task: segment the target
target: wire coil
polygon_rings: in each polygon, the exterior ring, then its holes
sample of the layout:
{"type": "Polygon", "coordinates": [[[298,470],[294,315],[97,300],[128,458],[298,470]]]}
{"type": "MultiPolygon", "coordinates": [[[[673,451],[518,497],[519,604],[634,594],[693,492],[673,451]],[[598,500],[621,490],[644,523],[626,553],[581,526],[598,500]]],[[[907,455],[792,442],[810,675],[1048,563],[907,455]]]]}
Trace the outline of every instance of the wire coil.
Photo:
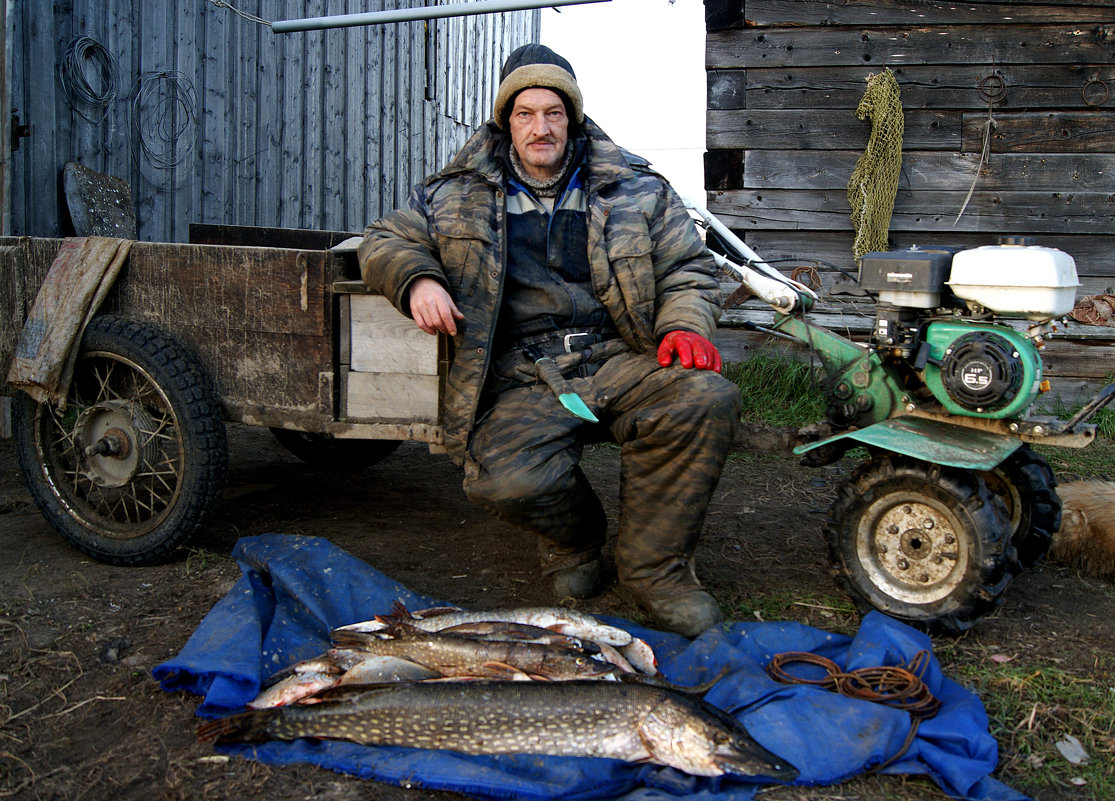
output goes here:
{"type": "Polygon", "coordinates": [[[934,717],[940,707],[940,701],[932,695],[922,678],[929,664],[929,651],[919,651],[907,665],[870,667],[844,672],[830,659],[808,652],[787,652],[775,655],[766,666],[767,673],[779,683],[815,685],[845,696],[878,703],[905,711],[918,720],[934,717]],[[823,678],[813,679],[793,675],[786,670],[786,666],[795,663],[816,665],[824,669],[826,674],[823,678]]]}
{"type": "Polygon", "coordinates": [[[116,58],[99,42],[87,35],[71,40],[58,64],[57,72],[64,95],[77,113],[84,119],[98,125],[106,119],[109,107],[118,95],[119,68],[116,58]]]}

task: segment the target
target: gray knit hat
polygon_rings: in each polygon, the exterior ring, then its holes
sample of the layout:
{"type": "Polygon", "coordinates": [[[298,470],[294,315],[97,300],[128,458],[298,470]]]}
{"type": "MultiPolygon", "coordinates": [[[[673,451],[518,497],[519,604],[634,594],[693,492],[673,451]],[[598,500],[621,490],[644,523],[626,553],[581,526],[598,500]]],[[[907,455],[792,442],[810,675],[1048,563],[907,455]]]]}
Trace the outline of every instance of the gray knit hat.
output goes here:
{"type": "Polygon", "coordinates": [[[559,92],[567,102],[567,109],[578,125],[584,122],[583,100],[573,69],[568,61],[544,45],[533,43],[518,47],[507,59],[500,74],[500,84],[494,106],[494,119],[502,128],[505,124],[505,117],[516,94],[523,89],[534,87],[548,88],[559,92]]]}

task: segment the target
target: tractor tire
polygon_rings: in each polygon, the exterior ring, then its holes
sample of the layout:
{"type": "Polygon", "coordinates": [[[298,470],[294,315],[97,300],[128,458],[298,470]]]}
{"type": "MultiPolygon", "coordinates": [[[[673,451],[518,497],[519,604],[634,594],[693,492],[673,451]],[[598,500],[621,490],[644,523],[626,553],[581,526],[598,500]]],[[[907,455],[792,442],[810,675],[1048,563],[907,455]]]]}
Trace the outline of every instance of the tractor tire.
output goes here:
{"type": "Polygon", "coordinates": [[[35,502],[48,522],[76,548],[99,561],[115,565],[150,565],[167,561],[178,547],[200,527],[223,494],[227,469],[227,439],[220,409],[206,378],[191,356],[178,344],[149,325],[101,315],[86,327],[78,351],[64,412],[22,394],[13,406],[13,436],[21,472],[35,502]]]}
{"type": "Polygon", "coordinates": [[[1013,543],[1017,552],[1017,558],[1022,567],[1029,568],[1038,563],[1050,549],[1054,534],[1060,527],[1062,507],[1060,499],[1055,490],[1056,482],[1053,472],[1047,461],[1027,445],[1023,445],[995,469],[980,474],[990,489],[1004,501],[1010,517],[1013,543]]]}
{"type": "Polygon", "coordinates": [[[1004,592],[1018,570],[1005,506],[975,472],[945,467],[895,455],[884,455],[862,465],[839,491],[824,527],[834,579],[853,599],[862,614],[873,608],[933,633],[961,633],[1001,604],[1004,592]]]}
{"type": "Polygon", "coordinates": [[[293,455],[310,466],[318,469],[343,472],[352,472],[374,465],[387,457],[399,447],[401,440],[339,439],[327,434],[319,434],[279,428],[271,428],[271,433],[280,444],[293,455]]]}

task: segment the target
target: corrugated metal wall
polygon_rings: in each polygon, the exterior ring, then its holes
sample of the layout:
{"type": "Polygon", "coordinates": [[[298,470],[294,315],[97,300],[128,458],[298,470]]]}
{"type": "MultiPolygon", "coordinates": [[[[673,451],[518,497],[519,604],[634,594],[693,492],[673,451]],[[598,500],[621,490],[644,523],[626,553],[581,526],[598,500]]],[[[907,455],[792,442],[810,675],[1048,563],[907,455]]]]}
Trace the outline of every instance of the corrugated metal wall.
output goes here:
{"type": "MultiPolygon", "coordinates": [[[[445,163],[490,112],[500,65],[515,46],[539,38],[539,11],[527,11],[281,35],[204,0],[13,0],[9,17],[12,108],[30,131],[12,155],[11,233],[46,237],[65,233],[66,213],[60,185],[61,167],[70,160],[130,181],[142,240],[185,241],[190,222],[354,231],[402,202],[413,183],[445,163]],[[74,42],[79,44],[68,67],[59,67],[74,42]],[[111,82],[100,67],[111,56],[111,82]]],[[[435,5],[430,0],[232,0],[238,10],[273,20],[435,5]]]]}

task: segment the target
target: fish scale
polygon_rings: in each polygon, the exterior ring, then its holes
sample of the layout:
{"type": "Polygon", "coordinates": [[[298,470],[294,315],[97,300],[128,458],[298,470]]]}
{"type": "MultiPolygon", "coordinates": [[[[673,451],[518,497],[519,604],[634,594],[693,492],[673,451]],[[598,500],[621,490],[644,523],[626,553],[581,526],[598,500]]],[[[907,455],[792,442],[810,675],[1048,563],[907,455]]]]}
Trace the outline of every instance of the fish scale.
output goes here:
{"type": "Polygon", "coordinates": [[[449,750],[472,755],[489,754],[539,753],[554,756],[605,757],[633,762],[652,761],[698,775],[742,774],[792,779],[798,772],[755,742],[737,720],[696,697],[658,686],[578,680],[566,682],[487,682],[421,683],[367,687],[353,686],[323,693],[319,703],[246,712],[201,725],[198,739],[220,743],[296,739],[302,737],[342,739],[369,745],[390,745],[449,750]]]}

